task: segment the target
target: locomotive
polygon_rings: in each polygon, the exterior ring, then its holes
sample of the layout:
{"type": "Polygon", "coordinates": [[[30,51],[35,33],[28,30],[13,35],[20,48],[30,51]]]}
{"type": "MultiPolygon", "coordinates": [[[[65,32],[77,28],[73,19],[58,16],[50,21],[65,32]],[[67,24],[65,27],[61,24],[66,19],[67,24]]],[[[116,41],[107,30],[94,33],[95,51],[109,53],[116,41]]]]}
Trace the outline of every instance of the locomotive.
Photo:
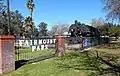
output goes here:
{"type": "Polygon", "coordinates": [[[79,21],[78,23],[76,19],[75,22],[75,23],[70,26],[69,29],[69,33],[71,33],[70,38],[70,43],[81,43],[82,39],[81,37],[100,37],[101,33],[100,33],[99,29],[96,28],[85,24],[83,22],[82,25],[79,21]]]}

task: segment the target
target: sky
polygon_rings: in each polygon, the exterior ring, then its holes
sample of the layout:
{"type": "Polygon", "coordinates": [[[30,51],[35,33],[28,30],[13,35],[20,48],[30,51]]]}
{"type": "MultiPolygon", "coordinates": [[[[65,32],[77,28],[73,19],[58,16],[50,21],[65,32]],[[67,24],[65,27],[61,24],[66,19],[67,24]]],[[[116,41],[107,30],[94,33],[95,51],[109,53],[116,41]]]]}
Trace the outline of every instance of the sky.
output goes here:
{"type": "MultiPolygon", "coordinates": [[[[103,7],[103,3],[102,5],[101,0],[34,0],[35,8],[33,13],[33,17],[36,27],[40,22],[44,22],[48,24],[48,29],[49,29],[54,25],[60,23],[66,24],[70,24],[74,23],[75,20],[77,20],[81,22],[81,23],[90,24],[92,20],[92,19],[96,18],[96,19],[100,17],[104,19],[105,18],[105,14],[102,9],[103,7]]],[[[26,6],[26,4],[27,0],[10,0],[10,9],[13,10],[19,10],[22,14],[22,15],[26,17],[29,16],[29,12],[26,6]]]]}

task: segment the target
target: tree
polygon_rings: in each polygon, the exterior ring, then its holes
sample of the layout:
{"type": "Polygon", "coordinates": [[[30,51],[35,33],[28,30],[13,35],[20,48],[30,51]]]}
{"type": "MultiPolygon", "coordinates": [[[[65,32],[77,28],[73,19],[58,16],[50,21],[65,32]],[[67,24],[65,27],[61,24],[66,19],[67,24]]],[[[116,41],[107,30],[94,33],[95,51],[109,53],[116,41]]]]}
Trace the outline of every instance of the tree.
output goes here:
{"type": "Polygon", "coordinates": [[[106,19],[109,20],[113,20],[111,21],[115,20],[119,20],[120,22],[120,0],[102,0],[104,5],[104,8],[103,8],[107,14],[106,18],[107,17],[106,19]]]}
{"type": "Polygon", "coordinates": [[[8,31],[7,28],[8,30],[7,22],[5,21],[7,21],[6,8],[6,7],[2,1],[0,1],[0,35],[8,35],[8,31]],[[5,30],[6,30],[6,31],[5,32],[5,30]]]}
{"type": "Polygon", "coordinates": [[[23,35],[25,38],[31,38],[33,35],[33,27],[34,23],[32,21],[30,15],[28,18],[27,16],[25,20],[24,21],[23,27],[22,27],[24,32],[23,35]]]}
{"type": "Polygon", "coordinates": [[[33,35],[34,37],[38,37],[39,33],[38,28],[34,26],[34,31],[33,35]]]}
{"type": "Polygon", "coordinates": [[[93,27],[97,27],[95,28],[100,27],[104,25],[104,20],[101,18],[97,19],[99,20],[95,19],[92,19],[92,23],[91,23],[93,27]]]}
{"type": "MultiPolygon", "coordinates": [[[[10,33],[13,35],[18,37],[19,35],[19,38],[22,33],[22,27],[24,18],[21,13],[17,10],[15,11],[10,11],[10,16],[11,14],[10,19],[11,19],[10,26],[11,24],[10,29],[10,33]]],[[[8,14],[6,8],[6,7],[1,1],[0,4],[1,2],[0,7],[0,34],[3,35],[8,35],[8,14]]]]}
{"type": "Polygon", "coordinates": [[[27,21],[27,25],[25,24],[27,29],[26,30],[26,36],[28,33],[29,37],[33,37],[34,31],[34,27],[33,29],[34,25],[33,27],[33,21],[32,16],[33,10],[35,6],[33,3],[33,0],[27,0],[27,1],[26,5],[30,13],[30,16],[27,18],[25,19],[29,21],[27,21]],[[29,22],[29,23],[28,24],[28,22],[29,22]],[[28,30],[29,30],[29,31],[28,32],[28,30]]]}
{"type": "Polygon", "coordinates": [[[105,23],[103,27],[100,28],[101,32],[102,30],[102,35],[107,36],[114,37],[118,38],[120,35],[120,27],[114,24],[110,23],[105,23]]]}
{"type": "MultiPolygon", "coordinates": [[[[19,38],[22,32],[22,26],[24,18],[21,13],[17,10],[15,11],[10,11],[10,16],[11,14],[10,19],[11,19],[10,26],[11,24],[10,29],[10,33],[13,35],[18,37],[19,35],[19,38]]],[[[8,35],[8,14],[6,10],[6,6],[3,4],[1,4],[0,7],[1,8],[0,13],[0,34],[3,35],[8,35]]]]}
{"type": "Polygon", "coordinates": [[[11,12],[11,30],[10,30],[12,34],[13,32],[13,35],[18,36],[20,37],[22,34],[23,33],[22,28],[24,20],[24,18],[21,13],[20,14],[18,10],[14,11],[16,12],[11,12]]]}
{"type": "Polygon", "coordinates": [[[42,36],[47,36],[47,30],[48,32],[47,25],[48,27],[47,23],[43,22],[42,22],[38,25],[39,29],[39,37],[42,36]]]}
{"type": "Polygon", "coordinates": [[[69,31],[69,25],[67,24],[56,24],[56,26],[55,24],[49,32],[49,35],[54,35],[52,36],[57,35],[58,35],[58,33],[64,34],[64,33],[69,31]]]}
{"type": "Polygon", "coordinates": [[[4,4],[5,3],[1,0],[0,1],[0,13],[4,13],[2,12],[5,11],[6,7],[4,4]]]}
{"type": "MultiPolygon", "coordinates": [[[[106,12],[107,13],[107,16],[106,16],[107,18],[106,18],[107,20],[112,20],[112,21],[120,21],[120,0],[102,0],[104,5],[104,8],[103,8],[106,12]]],[[[103,31],[104,35],[107,35],[107,36],[114,36],[117,37],[117,36],[120,36],[120,33],[119,30],[120,30],[118,26],[108,23],[107,26],[105,26],[105,28],[103,28],[105,30],[103,31]],[[111,26],[110,26],[111,25],[111,26]]],[[[106,25],[106,24],[105,25],[106,25]]]]}
{"type": "Polygon", "coordinates": [[[97,21],[97,19],[92,19],[91,25],[94,27],[96,27],[97,21]]]}
{"type": "Polygon", "coordinates": [[[27,0],[27,4],[26,4],[28,9],[30,13],[30,17],[32,18],[33,8],[36,6],[33,4],[33,0],[27,0]]]}

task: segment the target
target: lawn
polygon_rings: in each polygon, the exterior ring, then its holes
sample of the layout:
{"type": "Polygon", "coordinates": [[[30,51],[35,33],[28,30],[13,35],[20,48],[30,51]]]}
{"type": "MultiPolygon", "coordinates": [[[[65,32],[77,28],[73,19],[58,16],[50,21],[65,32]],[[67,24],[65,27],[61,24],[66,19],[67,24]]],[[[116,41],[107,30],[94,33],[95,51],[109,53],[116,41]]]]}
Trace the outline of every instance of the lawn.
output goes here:
{"type": "Polygon", "coordinates": [[[119,76],[120,68],[119,70],[120,62],[120,53],[119,44],[106,44],[108,45],[104,45],[97,47],[93,48],[87,52],[75,52],[67,53],[65,56],[61,57],[56,57],[52,58],[37,62],[38,63],[31,64],[27,64],[21,67],[15,71],[11,73],[8,74],[8,76],[119,76]],[[110,46],[112,47],[114,45],[118,48],[110,48],[110,46]]]}
{"type": "Polygon", "coordinates": [[[85,60],[83,58],[85,55],[79,57],[80,54],[73,53],[69,53],[71,54],[67,54],[65,57],[59,58],[53,58],[49,59],[39,62],[38,62],[35,64],[28,64],[23,66],[17,70],[9,74],[9,76],[86,76],[91,75],[95,72],[96,72],[95,70],[91,71],[92,70],[86,70],[83,68],[86,68],[86,66],[84,66],[80,63],[78,63],[80,59],[81,59],[85,60]],[[78,70],[81,68],[78,67],[82,66],[81,69],[83,69],[84,70],[78,70]]]}

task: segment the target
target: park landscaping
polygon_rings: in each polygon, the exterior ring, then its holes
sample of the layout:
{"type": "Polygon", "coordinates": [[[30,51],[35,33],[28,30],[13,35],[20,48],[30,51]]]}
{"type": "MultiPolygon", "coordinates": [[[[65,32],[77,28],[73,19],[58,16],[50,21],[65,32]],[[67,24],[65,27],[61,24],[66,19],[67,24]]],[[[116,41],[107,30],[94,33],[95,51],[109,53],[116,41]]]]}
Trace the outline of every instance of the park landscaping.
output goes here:
{"type": "MultiPolygon", "coordinates": [[[[65,39],[70,41],[64,41],[73,44],[80,44],[79,49],[77,48],[73,49],[73,47],[69,47],[70,53],[67,49],[67,51],[66,55],[62,54],[60,54],[65,56],[57,57],[55,55],[55,50],[48,49],[48,50],[40,50],[40,49],[38,45],[39,44],[35,44],[35,48],[37,45],[38,47],[34,49],[39,49],[38,51],[33,51],[32,52],[30,48],[23,48],[23,46],[19,47],[19,45],[17,46],[18,48],[15,52],[15,67],[17,67],[15,71],[11,73],[10,73],[6,75],[13,76],[120,76],[120,42],[116,42],[116,40],[118,40],[120,36],[120,23],[119,25],[120,17],[120,9],[119,11],[120,0],[103,0],[102,2],[103,6],[103,10],[107,13],[106,18],[107,19],[102,19],[103,16],[97,19],[96,18],[92,19],[91,20],[90,24],[85,22],[85,23],[81,22],[85,20],[85,21],[89,22],[89,19],[87,20],[88,17],[91,18],[98,16],[99,14],[95,16],[98,12],[96,12],[93,10],[88,10],[88,12],[95,12],[95,14],[91,15],[91,17],[87,16],[84,20],[78,18],[82,18],[83,17],[79,17],[79,12],[87,12],[81,9],[80,10],[80,11],[72,10],[73,11],[78,13],[75,18],[78,20],[75,20],[73,24],[68,24],[72,19],[69,14],[63,15],[69,18],[63,18],[63,21],[67,22],[65,23],[60,23],[54,24],[52,23],[56,23],[56,18],[53,18],[57,16],[58,15],[54,14],[51,14],[56,16],[52,16],[48,13],[51,18],[43,21],[47,21],[50,23],[44,22],[39,22],[42,21],[35,17],[39,16],[41,18],[42,18],[38,13],[42,11],[43,10],[39,11],[37,8],[38,12],[37,12],[34,17],[33,13],[34,9],[41,4],[36,4],[35,5],[34,0],[27,0],[26,2],[26,6],[29,11],[29,15],[26,14],[24,17],[20,11],[23,11],[23,13],[26,13],[23,6],[22,8],[19,8],[23,10],[10,10],[10,6],[11,2],[3,0],[0,0],[0,36],[4,35],[8,36],[11,35],[15,37],[15,41],[18,39],[30,39],[28,40],[35,39],[46,38],[50,37],[55,37],[61,34],[63,36],[69,36],[70,38],[71,39],[65,39]],[[80,48],[81,47],[81,43],[88,47],[88,44],[90,47],[95,45],[96,47],[93,47],[87,51],[85,51],[81,52],[80,48]],[[109,37],[113,37],[114,43],[104,44],[110,42],[109,37]],[[82,38],[84,37],[90,37],[93,39],[88,40],[82,38]],[[98,39],[101,38],[101,37],[105,39],[105,40],[98,39]],[[40,24],[36,25],[36,20],[38,24],[39,23],[40,24]],[[50,25],[51,29],[49,27],[50,25]],[[89,44],[86,43],[89,42],[89,44]]],[[[11,67],[14,71],[14,68],[10,66],[10,69],[8,65],[13,65],[14,67],[14,60],[11,53],[8,53],[10,49],[9,49],[8,45],[4,45],[5,46],[3,50],[2,51],[8,52],[6,53],[0,53],[0,63],[0,71],[2,75],[2,72],[6,73],[9,68],[11,71],[11,67]],[[6,55],[5,57],[3,56],[6,55]],[[6,63],[9,62],[8,64],[6,63]]],[[[66,11],[66,12],[70,13],[74,16],[75,13],[66,11]]],[[[13,5],[13,9],[17,9],[19,7],[17,7],[13,5]]],[[[49,5],[47,4],[42,4],[45,2],[39,2],[43,5],[49,5]]],[[[64,53],[64,49],[63,47],[61,52],[62,53],[64,53]]],[[[53,7],[57,7],[57,6],[55,2],[53,7]]],[[[58,46],[56,46],[57,50],[61,50],[61,48],[58,49],[58,46]]],[[[61,18],[58,17],[58,23],[61,18]]],[[[56,9],[52,11],[56,13],[56,9]]],[[[65,12],[65,9],[60,11],[65,12]]],[[[1,42],[1,43],[0,45],[1,45],[5,44],[1,42]]],[[[75,7],[78,7],[78,8],[74,8],[79,10],[78,6],[75,7]]],[[[70,1],[69,0],[67,4],[69,4],[70,1]]],[[[62,12],[61,15],[58,16],[63,16],[62,12]]],[[[3,38],[4,41],[7,38],[3,38]]],[[[32,41],[29,42],[32,44],[32,41]]],[[[17,3],[13,3],[11,4],[15,4],[17,3]]],[[[57,41],[61,41],[60,39],[57,41]]],[[[82,47],[81,49],[83,49],[83,45],[82,47]]],[[[78,0],[77,3],[79,3],[78,0]]],[[[46,43],[46,41],[43,42],[46,43]]],[[[25,3],[20,3],[23,4],[25,3]]],[[[19,5],[22,6],[24,5],[19,5]]],[[[71,5],[74,6],[76,5],[71,5]]],[[[88,7],[90,6],[89,4],[88,7]]],[[[41,48],[42,49],[42,45],[41,48]]]]}
{"type": "Polygon", "coordinates": [[[55,57],[41,61],[35,63],[29,64],[27,63],[23,66],[19,68],[15,71],[11,73],[7,74],[10,76],[119,76],[120,74],[119,75],[120,70],[119,66],[120,62],[120,55],[119,57],[120,51],[120,43],[118,42],[116,43],[106,44],[102,45],[92,48],[87,52],[74,52],[68,53],[64,56],[60,57],[55,57]]]}

